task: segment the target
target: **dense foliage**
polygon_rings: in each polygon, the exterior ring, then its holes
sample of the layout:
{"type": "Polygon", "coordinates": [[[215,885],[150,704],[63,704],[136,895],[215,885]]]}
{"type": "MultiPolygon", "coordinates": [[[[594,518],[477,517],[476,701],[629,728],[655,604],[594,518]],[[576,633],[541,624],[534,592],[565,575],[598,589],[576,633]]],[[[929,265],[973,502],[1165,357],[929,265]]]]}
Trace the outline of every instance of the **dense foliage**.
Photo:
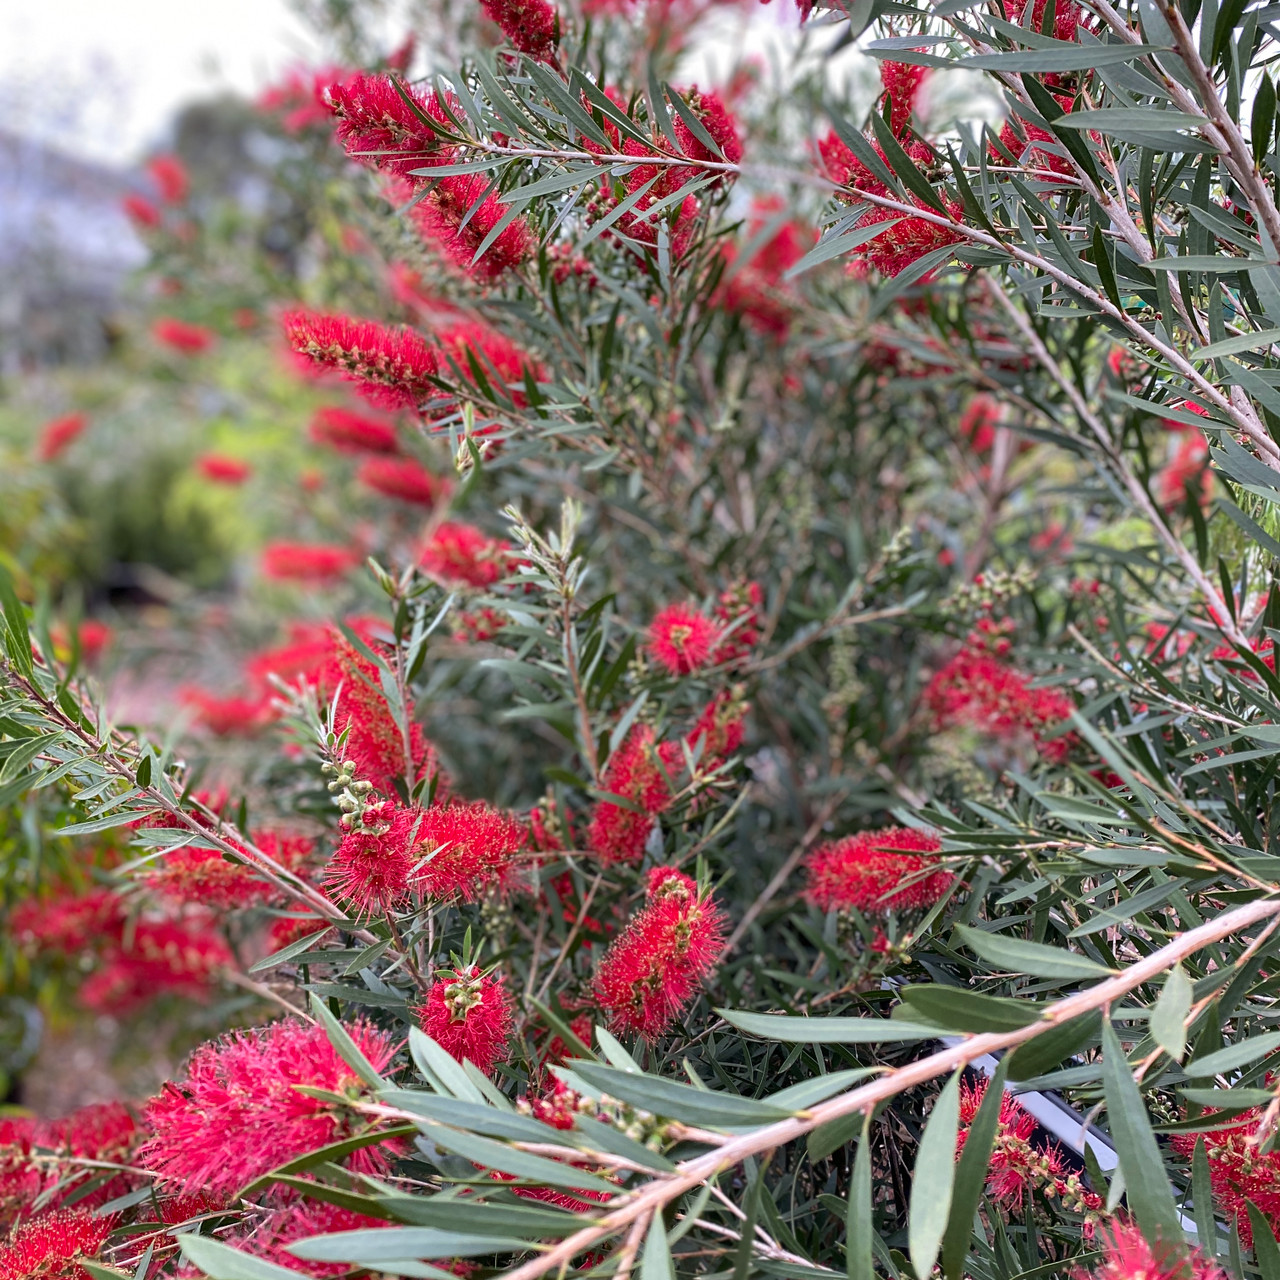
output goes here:
{"type": "MultiPolygon", "coordinates": [[[[220,351],[246,353],[230,422],[278,414],[288,436],[253,458],[231,426],[169,481],[144,477],[127,536],[195,591],[241,578],[176,728],[156,709],[120,720],[85,664],[95,646],[58,523],[26,542],[30,504],[7,515],[0,785],[10,997],[181,1024],[201,1042],[155,1096],[52,1117],[0,1117],[0,1276],[591,1275],[1000,1278],[1093,1272],[1107,1278],[1280,1274],[1274,957],[1280,902],[1272,803],[1277,759],[1280,503],[1279,290],[1274,12],[1245,0],[919,5],[893,0],[774,14],[777,57],[696,86],[681,69],[745,11],[682,0],[483,0],[472,12],[420,14],[419,39],[380,55],[353,10],[327,14],[339,66],[296,70],[259,103],[257,153],[275,157],[269,200],[201,195],[200,172],[159,156],[129,210],[153,250],[149,372],[134,352],[129,381],[200,403],[232,377],[220,351]],[[855,40],[879,63],[874,102],[845,96],[833,71],[855,40]],[[157,518],[147,496],[185,487],[186,503],[157,518]],[[975,78],[1004,119],[981,120],[975,78]]],[[[100,428],[90,413],[49,423],[17,491],[75,493],[69,461],[100,428]]],[[[192,652],[208,641],[208,617],[190,612],[192,652]]]]}

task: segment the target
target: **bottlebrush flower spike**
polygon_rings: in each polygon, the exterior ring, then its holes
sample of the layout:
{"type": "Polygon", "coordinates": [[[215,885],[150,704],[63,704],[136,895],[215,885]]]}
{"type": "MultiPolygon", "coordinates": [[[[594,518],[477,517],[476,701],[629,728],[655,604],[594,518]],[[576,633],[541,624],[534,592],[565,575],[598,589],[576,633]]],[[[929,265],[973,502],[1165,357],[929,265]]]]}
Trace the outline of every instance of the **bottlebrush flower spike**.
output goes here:
{"type": "Polygon", "coordinates": [[[357,481],[366,488],[387,497],[429,509],[448,494],[450,487],[446,479],[434,476],[414,459],[390,457],[370,457],[362,463],[356,473],[357,481]]]}
{"type": "Polygon", "coordinates": [[[184,203],[189,193],[190,179],[186,167],[178,156],[169,154],[154,156],[147,164],[146,169],[155,184],[164,203],[172,205],[184,203]]]}
{"type": "Polygon", "coordinates": [[[276,580],[318,583],[337,580],[359,563],[359,555],[348,548],[330,545],[287,542],[275,542],[267,545],[263,551],[261,565],[265,576],[276,580]]]}
{"type": "Polygon", "coordinates": [[[326,869],[324,885],[335,899],[345,902],[362,918],[384,914],[407,897],[419,847],[418,827],[422,816],[421,810],[397,806],[389,801],[365,808],[361,821],[346,834],[326,869]]]}
{"type": "Polygon", "coordinates": [[[217,341],[214,331],[204,326],[188,323],[172,317],[161,317],[153,323],[151,332],[156,341],[184,355],[197,355],[209,351],[217,341]]]}
{"type": "MultiPolygon", "coordinates": [[[[298,1091],[299,1084],[343,1095],[360,1087],[358,1075],[336,1054],[323,1028],[288,1019],[261,1028],[232,1032],[199,1047],[189,1059],[185,1078],[177,1084],[169,1083],[147,1104],[146,1119],[153,1135],[138,1151],[138,1158],[162,1186],[229,1197],[257,1177],[284,1162],[337,1141],[365,1123],[349,1119],[324,1102],[298,1091]]],[[[388,1035],[358,1020],[345,1029],[377,1071],[386,1067],[394,1052],[388,1035]]],[[[387,1154],[381,1147],[367,1147],[347,1158],[351,1168],[379,1176],[388,1168],[387,1154]]]]}
{"type": "Polygon", "coordinates": [[[921,88],[928,73],[929,68],[906,63],[886,60],[880,63],[881,81],[890,104],[890,129],[896,137],[901,138],[907,133],[921,88]]]}
{"type": "Polygon", "coordinates": [[[135,193],[130,193],[122,199],[121,206],[130,220],[138,228],[149,230],[158,228],[162,223],[162,214],[154,204],[143,196],[135,193]]]}
{"type": "Polygon", "coordinates": [[[394,424],[368,415],[337,407],[324,407],[316,411],[308,428],[311,440],[346,454],[363,454],[394,455],[400,450],[394,424]]]}
{"type": "Polygon", "coordinates": [[[482,973],[474,966],[443,971],[429,989],[423,1003],[417,1010],[422,1030],[459,1061],[469,1060],[486,1075],[506,1053],[512,1029],[511,999],[500,979],[482,973]]]}
{"type": "Polygon", "coordinates": [[[469,384],[476,380],[471,366],[473,358],[490,384],[507,393],[518,408],[528,403],[521,387],[528,369],[536,382],[544,373],[536,362],[504,335],[484,324],[472,321],[463,321],[440,329],[436,335],[446,356],[450,358],[458,373],[469,384]]]}
{"type": "Polygon", "coordinates": [[[587,843],[606,865],[639,862],[655,819],[671,802],[671,790],[663,771],[670,777],[680,772],[682,756],[677,743],[655,744],[653,728],[640,724],[632,729],[625,741],[610,757],[602,781],[602,789],[641,805],[641,812],[606,801],[598,801],[593,810],[587,833],[587,843]]]}
{"type": "MultiPolygon", "coordinates": [[[[681,92],[681,97],[696,115],[705,130],[715,143],[721,154],[716,154],[697,136],[683,119],[677,115],[674,120],[674,131],[683,154],[691,159],[707,162],[726,162],[736,165],[742,160],[743,149],[736,121],[719,97],[714,92],[701,92],[694,86],[681,92]]],[[[685,180],[683,176],[671,188],[675,191],[685,180]]]]}
{"type": "Polygon", "coordinates": [[[650,626],[647,648],[653,657],[673,675],[687,675],[705,664],[715,648],[719,635],[719,629],[713,621],[704,614],[687,604],[675,604],[666,607],[656,614],[650,626]]]}
{"type": "Polygon", "coordinates": [[[715,965],[723,943],[725,918],[708,894],[700,895],[695,881],[672,868],[658,867],[649,872],[646,903],[612,944],[599,965],[593,985],[594,997],[608,1018],[611,1030],[638,1034],[651,1041],[664,1032],[688,1006],[715,965]]]}
{"type": "Polygon", "coordinates": [[[509,206],[494,193],[484,195],[491,181],[487,174],[448,175],[437,180],[428,195],[410,209],[410,215],[419,232],[427,241],[435,244],[456,265],[479,280],[491,281],[528,260],[536,252],[537,242],[529,223],[521,216],[515,217],[497,236],[478,260],[475,255],[483,242],[509,212],[509,206]]]}
{"type": "Polygon", "coordinates": [[[283,316],[284,334],[291,348],[318,368],[335,370],[373,403],[390,408],[410,408],[436,394],[432,380],[439,369],[434,349],[417,333],[407,328],[388,328],[369,320],[297,310],[283,316]]]}
{"type": "Polygon", "coordinates": [[[759,641],[762,627],[761,609],[763,602],[763,589],[756,581],[739,581],[721,593],[714,611],[714,619],[723,634],[710,660],[716,665],[737,661],[749,655],[759,641]]]}
{"type": "Polygon", "coordinates": [[[539,60],[549,60],[559,39],[559,16],[554,7],[545,0],[480,0],[481,7],[488,17],[498,25],[517,50],[539,60]]]}
{"type": "Polygon", "coordinates": [[[960,420],[959,430],[976,454],[984,454],[990,451],[995,441],[995,430],[1000,421],[1001,411],[999,403],[992,397],[979,393],[970,399],[960,420]]]}
{"type": "Polygon", "coordinates": [[[171,993],[196,1001],[206,1000],[219,973],[233,965],[233,957],[222,937],[198,925],[167,921],[137,920],[120,943],[106,948],[103,965],[82,984],[77,998],[84,1007],[100,1013],[123,1013],[137,1008],[160,994],[171,993]]]}
{"type": "Polygon", "coordinates": [[[1180,1280],[1227,1280],[1227,1274],[1217,1262],[1196,1248],[1190,1248],[1185,1261],[1169,1247],[1148,1241],[1135,1223],[1119,1220],[1103,1227],[1100,1233],[1104,1256],[1103,1261],[1090,1271],[1078,1267],[1072,1274],[1073,1280],[1180,1280]]]}
{"type": "Polygon", "coordinates": [[[64,890],[47,899],[29,899],[19,902],[9,917],[9,937],[24,947],[74,955],[83,952],[96,942],[118,938],[123,932],[125,920],[122,902],[118,895],[108,890],[101,889],[79,894],[64,890]]]}
{"type": "Polygon", "coordinates": [[[350,77],[350,72],[340,67],[323,67],[315,69],[298,66],[288,69],[279,84],[270,86],[260,95],[255,104],[258,110],[277,116],[284,131],[295,135],[318,126],[328,127],[333,114],[327,95],[328,87],[350,77]]]}
{"type": "Polygon", "coordinates": [[[237,486],[249,479],[252,474],[252,467],[245,460],[222,454],[208,453],[199,457],[196,462],[196,470],[204,478],[214,483],[237,486]]]}
{"type": "Polygon", "coordinates": [[[852,907],[865,914],[881,914],[891,911],[923,909],[934,904],[950,889],[955,877],[950,871],[938,866],[936,856],[941,850],[941,842],[935,834],[914,829],[897,827],[859,833],[835,842],[822,844],[810,853],[806,861],[808,880],[805,892],[806,899],[823,911],[852,907]]]}
{"type": "Polygon", "coordinates": [[[424,859],[413,875],[412,887],[423,896],[438,900],[459,897],[469,902],[489,891],[509,889],[515,873],[514,857],[528,840],[525,828],[510,815],[478,803],[435,804],[422,812],[418,833],[418,857],[424,859]]]}
{"type": "MultiPolygon", "coordinates": [[[[151,891],[179,902],[231,910],[275,900],[280,896],[280,890],[257,874],[248,864],[228,861],[218,850],[187,847],[169,852],[161,862],[149,864],[141,878],[151,891]]],[[[315,850],[313,842],[305,836],[256,830],[252,835],[253,843],[263,854],[295,874],[301,871],[315,850]]]]}
{"type": "Polygon", "coordinates": [[[195,721],[217,736],[242,736],[254,734],[277,719],[278,713],[272,704],[272,696],[250,697],[235,695],[223,697],[198,688],[187,686],[178,690],[181,703],[189,709],[195,721]]]}
{"type": "Polygon", "coordinates": [[[36,447],[36,457],[43,462],[50,462],[61,456],[72,443],[81,436],[88,426],[88,417],[81,413],[73,413],[53,420],[45,424],[40,431],[36,447]]]}
{"type": "Polygon", "coordinates": [[[508,542],[490,538],[473,525],[447,521],[439,524],[420,554],[419,564],[426,573],[446,586],[467,586],[481,589],[495,585],[507,574],[512,555],[512,548],[508,542]]]}
{"type": "Polygon", "coordinates": [[[335,134],[349,155],[367,165],[386,170],[420,186],[425,179],[411,172],[434,163],[448,163],[453,152],[440,131],[454,129],[434,92],[428,98],[386,75],[358,74],[328,87],[327,95],[332,112],[339,119],[335,134]]]}
{"type": "Polygon", "coordinates": [[[7,1242],[0,1244],[0,1280],[89,1280],[89,1273],[77,1263],[81,1260],[96,1258],[103,1244],[116,1224],[112,1216],[101,1217],[81,1208],[44,1214],[17,1227],[7,1242]]]}

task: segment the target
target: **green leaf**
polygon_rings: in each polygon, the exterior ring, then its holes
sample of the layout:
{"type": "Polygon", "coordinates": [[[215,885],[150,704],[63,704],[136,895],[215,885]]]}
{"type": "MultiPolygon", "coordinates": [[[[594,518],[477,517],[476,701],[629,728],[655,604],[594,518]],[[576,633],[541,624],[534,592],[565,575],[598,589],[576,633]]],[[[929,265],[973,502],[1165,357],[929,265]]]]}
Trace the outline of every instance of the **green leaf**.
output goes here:
{"type": "Polygon", "coordinates": [[[671,1252],[665,1224],[661,1213],[655,1213],[646,1238],[640,1270],[640,1280],[676,1280],[671,1252]]]}
{"type": "Polygon", "coordinates": [[[1159,999],[1152,1010],[1148,1026],[1151,1035],[1157,1044],[1176,1060],[1180,1060],[1186,1046],[1186,1028],[1184,1023],[1190,1011],[1193,999],[1193,987],[1181,965],[1177,963],[1167,974],[1159,999]]]}
{"type": "Polygon", "coordinates": [[[793,1111],[808,1108],[842,1091],[848,1086],[859,1082],[881,1071],[881,1068],[868,1067],[849,1069],[818,1076],[786,1088],[762,1100],[769,1105],[793,1111]]]}
{"type": "Polygon", "coordinates": [[[1258,259],[1211,255],[1181,255],[1151,259],[1144,264],[1148,269],[1158,271],[1194,271],[1221,274],[1233,273],[1265,265],[1274,265],[1258,259]]]}
{"type": "Polygon", "coordinates": [[[1204,1138],[1197,1138],[1192,1163],[1192,1191],[1194,1219],[1196,1223],[1199,1247],[1210,1257],[1215,1255],[1217,1233],[1211,1185],[1211,1176],[1204,1138]]]}
{"type": "Polygon", "coordinates": [[[1280,1280],[1280,1247],[1278,1247],[1272,1226],[1251,1201],[1246,1201],[1248,1215],[1252,1230],[1255,1255],[1262,1280],[1280,1280]]]}
{"type": "Polygon", "coordinates": [[[1123,1049],[1111,1023],[1104,1019],[1102,1031],[1103,1051],[1103,1080],[1111,1135],[1116,1147],[1129,1205],[1146,1240],[1163,1245],[1177,1259],[1186,1251],[1180,1220],[1156,1140],[1149,1123],[1144,1102],[1123,1049]]]}
{"type": "Polygon", "coordinates": [[[238,1193],[237,1198],[251,1196],[265,1189],[280,1178],[289,1177],[328,1162],[337,1162],[353,1152],[396,1137],[417,1134],[416,1126],[404,1124],[372,1131],[324,1146],[288,1161],[260,1176],[238,1193]]]}
{"type": "Polygon", "coordinates": [[[962,1071],[956,1070],[936,1101],[922,1135],[913,1172],[908,1223],[908,1251],[918,1280],[929,1280],[939,1251],[947,1224],[952,1200],[956,1170],[955,1153],[959,1121],[959,1088],[962,1071]]]}
{"type": "Polygon", "coordinates": [[[956,1167],[955,1188],[942,1244],[942,1264],[947,1280],[960,1280],[973,1236],[973,1221],[983,1198],[990,1159],[999,1125],[999,1116],[1004,1095],[1004,1084],[1010,1068],[1010,1055],[1006,1055],[999,1063],[993,1077],[989,1081],[980,1107],[970,1126],[956,1167]]]}
{"type": "Polygon", "coordinates": [[[334,1049],[343,1060],[366,1084],[375,1089],[383,1088],[386,1083],[367,1059],[346,1030],[319,996],[312,992],[310,998],[312,1013],[325,1029],[327,1035],[334,1049]]]}
{"type": "Polygon", "coordinates": [[[885,122],[876,112],[871,115],[872,126],[890,168],[903,184],[927,206],[936,213],[946,214],[945,208],[932,186],[905,151],[885,122]]]}
{"type": "Polygon", "coordinates": [[[1099,1025],[1099,1014],[1091,1013],[1067,1020],[1020,1046],[1010,1056],[1010,1078],[1021,1081],[1030,1080],[1050,1070],[1067,1058],[1075,1055],[1094,1039],[1099,1025]]]}
{"type": "Polygon", "coordinates": [[[442,1127],[432,1130],[430,1138],[437,1147],[470,1160],[478,1165],[539,1184],[617,1194],[617,1186],[595,1175],[551,1159],[521,1151],[496,1141],[442,1127]]]}
{"type": "Polygon", "coordinates": [[[956,925],[956,931],[971,950],[982,959],[1002,969],[1029,976],[1056,979],[1107,977],[1115,972],[1083,955],[1060,948],[1015,938],[964,925],[956,925]]]}
{"type": "Polygon", "coordinates": [[[227,1245],[207,1237],[184,1233],[178,1237],[179,1246],[185,1259],[214,1280],[305,1280],[307,1274],[241,1253],[227,1245]]]}
{"type": "Polygon", "coordinates": [[[261,959],[250,966],[248,973],[259,972],[285,962],[305,953],[323,936],[329,932],[331,926],[325,924],[314,932],[261,959]]]}
{"type": "Polygon", "coordinates": [[[145,788],[150,785],[152,769],[152,756],[148,753],[142,756],[138,764],[135,776],[135,780],[138,787],[145,788]]]}
{"type": "Polygon", "coordinates": [[[1236,336],[1195,350],[1190,353],[1192,359],[1212,359],[1247,352],[1257,351],[1280,341],[1280,329],[1269,329],[1236,336]]]}
{"type": "Polygon", "coordinates": [[[699,1088],[651,1075],[639,1075],[584,1061],[572,1064],[574,1073],[607,1094],[666,1118],[697,1126],[741,1126],[761,1124],[788,1118],[794,1111],[749,1098],[743,1098],[699,1088]]]}
{"type": "Polygon", "coordinates": [[[382,1266],[410,1259],[468,1257],[528,1249],[533,1242],[520,1239],[468,1234],[432,1228],[405,1227],[401,1228],[368,1228],[306,1238],[287,1246],[289,1252],[309,1261],[342,1262],[369,1267],[375,1270],[394,1270],[393,1266],[382,1266]]]}
{"type": "Polygon", "coordinates": [[[1158,51],[1158,46],[1142,44],[1088,45],[1079,44],[1066,48],[1023,50],[1008,53],[968,55],[955,64],[963,69],[990,70],[1000,72],[1055,72],[1091,69],[1097,67],[1123,64],[1150,53],[1158,51]]]}
{"type": "Polygon", "coordinates": [[[904,1004],[913,1012],[948,1030],[964,1032],[1003,1032],[1016,1030],[1038,1020],[1043,1009],[1033,1002],[985,995],[961,988],[934,984],[923,984],[903,988],[901,994],[904,1004]]]}
{"type": "Polygon", "coordinates": [[[863,1116],[861,1137],[858,1143],[850,1185],[846,1221],[846,1263],[848,1280],[874,1280],[873,1257],[873,1235],[870,1142],[870,1113],[863,1116]]]}
{"type": "Polygon", "coordinates": [[[1226,1073],[1271,1053],[1280,1046],[1280,1032],[1269,1032],[1240,1042],[1204,1056],[1196,1058],[1186,1064],[1184,1069],[1189,1079],[1201,1079],[1226,1073]]]}
{"type": "Polygon", "coordinates": [[[911,1023],[904,1020],[848,1017],[813,1018],[797,1016],[757,1014],[735,1010],[716,1009],[717,1014],[744,1033],[789,1043],[821,1044],[826,1043],[892,1043],[936,1039],[939,1033],[938,1027],[911,1023]]]}

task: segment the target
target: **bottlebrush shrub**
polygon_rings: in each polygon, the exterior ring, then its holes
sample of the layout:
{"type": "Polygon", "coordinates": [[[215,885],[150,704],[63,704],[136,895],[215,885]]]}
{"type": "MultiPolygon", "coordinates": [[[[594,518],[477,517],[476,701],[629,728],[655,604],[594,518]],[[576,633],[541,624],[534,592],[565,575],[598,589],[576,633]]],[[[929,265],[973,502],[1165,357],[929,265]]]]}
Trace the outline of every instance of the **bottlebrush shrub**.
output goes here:
{"type": "Polygon", "coordinates": [[[1274,1271],[1274,924],[1280,914],[1273,813],[1279,628],[1274,34],[1264,9],[1019,3],[951,12],[948,5],[825,9],[816,20],[881,63],[873,110],[857,118],[815,68],[811,38],[770,40],[772,69],[728,68],[724,84],[681,77],[681,51],[708,39],[699,1],[472,5],[440,17],[412,57],[382,56],[352,10],[331,46],[366,65],[292,74],[267,101],[285,188],[310,214],[305,279],[251,263],[232,270],[221,223],[196,207],[136,208],[164,284],[211,315],[263,317],[255,337],[218,322],[219,359],[154,362],[214,390],[234,343],[260,342],[275,315],[309,427],[298,429],[307,472],[235,602],[254,624],[199,674],[193,711],[210,734],[119,727],[50,627],[37,556],[0,593],[4,919],[22,992],[68,991],[95,1016],[187,1019],[204,1039],[151,1097],[134,1099],[135,1130],[77,1143],[35,1118],[1,1121],[0,1176],[14,1265],[168,1275],[1217,1276],[1274,1271]],[[987,76],[1005,118],[950,121],[955,68],[987,76]],[[200,767],[228,782],[226,797],[199,793],[200,767]]]}

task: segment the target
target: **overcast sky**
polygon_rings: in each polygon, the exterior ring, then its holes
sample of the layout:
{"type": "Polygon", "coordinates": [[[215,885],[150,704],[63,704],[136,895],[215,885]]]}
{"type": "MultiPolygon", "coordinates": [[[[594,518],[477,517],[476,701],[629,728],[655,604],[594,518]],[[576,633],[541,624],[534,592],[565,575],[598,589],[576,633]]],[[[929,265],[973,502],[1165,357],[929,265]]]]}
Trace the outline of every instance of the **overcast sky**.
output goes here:
{"type": "Polygon", "coordinates": [[[175,106],[222,86],[253,94],[290,62],[311,59],[314,48],[307,32],[282,0],[36,0],[0,0],[0,89],[7,105],[3,127],[28,131],[79,154],[116,162],[127,161],[160,142],[175,106]]]}

